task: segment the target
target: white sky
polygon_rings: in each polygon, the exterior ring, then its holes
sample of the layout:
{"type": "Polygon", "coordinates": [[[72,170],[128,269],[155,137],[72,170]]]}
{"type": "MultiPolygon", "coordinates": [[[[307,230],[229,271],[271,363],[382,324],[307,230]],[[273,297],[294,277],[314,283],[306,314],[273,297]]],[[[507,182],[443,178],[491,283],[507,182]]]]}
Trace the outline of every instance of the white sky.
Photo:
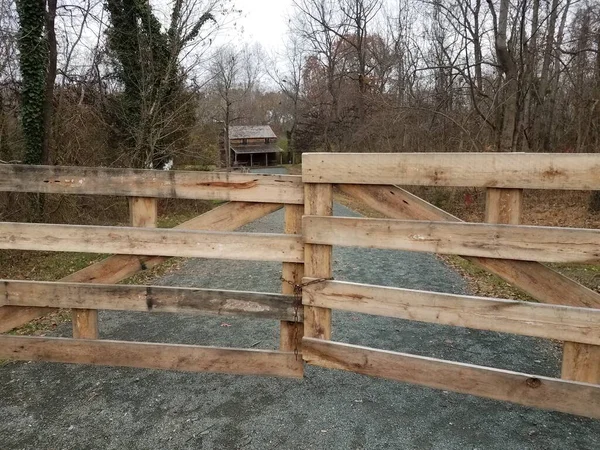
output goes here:
{"type": "Polygon", "coordinates": [[[235,6],[242,10],[242,16],[237,22],[242,31],[242,39],[246,42],[259,42],[267,52],[278,51],[282,49],[286,38],[287,28],[287,18],[291,14],[292,4],[292,0],[235,0],[235,6]]]}

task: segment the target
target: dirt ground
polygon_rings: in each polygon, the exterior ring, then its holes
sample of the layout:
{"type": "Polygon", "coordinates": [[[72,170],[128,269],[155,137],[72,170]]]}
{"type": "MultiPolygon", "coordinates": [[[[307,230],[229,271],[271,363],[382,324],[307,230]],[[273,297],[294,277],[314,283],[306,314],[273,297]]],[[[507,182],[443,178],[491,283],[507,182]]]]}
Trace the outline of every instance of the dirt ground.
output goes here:
{"type": "MultiPolygon", "coordinates": [[[[168,372],[149,370],[17,362],[0,366],[0,449],[287,449],[298,448],[321,449],[597,449],[600,422],[564,414],[544,411],[338,371],[307,367],[304,380],[168,372]]],[[[334,340],[556,377],[559,372],[559,350],[554,342],[537,339],[356,314],[335,312],[333,320],[334,340]]],[[[275,349],[278,341],[278,323],[245,319],[193,317],[164,314],[101,312],[100,329],[103,338],[275,349]]],[[[467,291],[466,282],[434,255],[378,250],[340,248],[334,250],[334,276],[340,280],[458,293],[467,291]]],[[[155,284],[277,292],[280,288],[280,264],[190,259],[158,280],[155,284]]],[[[245,227],[245,231],[282,232],[283,214],[281,210],[245,227]]],[[[62,324],[54,334],[68,336],[71,324],[62,324]]],[[[352,215],[347,209],[336,204],[335,215],[352,215]]]]}

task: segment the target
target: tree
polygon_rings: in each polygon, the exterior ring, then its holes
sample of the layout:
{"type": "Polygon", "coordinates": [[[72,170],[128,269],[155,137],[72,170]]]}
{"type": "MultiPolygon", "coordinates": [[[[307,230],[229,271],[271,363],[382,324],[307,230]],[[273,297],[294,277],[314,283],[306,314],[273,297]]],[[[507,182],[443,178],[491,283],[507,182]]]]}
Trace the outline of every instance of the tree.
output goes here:
{"type": "Polygon", "coordinates": [[[149,0],[107,0],[111,26],[108,30],[108,46],[112,56],[118,80],[122,83],[124,90],[116,106],[116,120],[133,159],[138,165],[151,168],[162,168],[172,157],[178,146],[184,145],[189,128],[193,122],[193,107],[185,87],[186,73],[181,62],[190,57],[191,49],[207,38],[212,29],[210,25],[216,23],[214,12],[219,2],[215,0],[174,0],[167,29],[163,30],[160,22],[152,10],[149,0]]]}

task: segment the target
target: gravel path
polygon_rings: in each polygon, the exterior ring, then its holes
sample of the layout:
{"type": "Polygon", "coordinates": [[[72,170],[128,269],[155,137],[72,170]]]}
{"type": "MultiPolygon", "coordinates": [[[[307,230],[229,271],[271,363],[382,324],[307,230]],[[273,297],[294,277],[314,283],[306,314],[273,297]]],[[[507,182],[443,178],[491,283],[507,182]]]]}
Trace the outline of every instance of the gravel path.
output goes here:
{"type": "MultiPolygon", "coordinates": [[[[297,380],[36,363],[9,363],[0,367],[0,449],[231,449],[277,449],[281,448],[342,449],[398,448],[405,449],[597,449],[600,421],[590,420],[343,372],[306,366],[306,378],[297,380]]],[[[333,324],[334,340],[557,377],[559,370],[557,347],[548,341],[334,311],[333,324]]],[[[162,314],[102,312],[100,316],[102,338],[277,349],[278,322],[196,317],[162,314]]],[[[461,278],[433,255],[377,250],[338,248],[334,249],[334,271],[335,279],[464,294],[466,286],[461,278]]],[[[196,259],[187,261],[180,269],[159,280],[156,284],[279,292],[280,264],[196,259]]],[[[245,227],[243,231],[282,232],[283,214],[281,210],[245,227]]],[[[334,215],[356,215],[336,204],[334,215]]],[[[58,334],[68,336],[70,325],[59,328],[58,334]]]]}

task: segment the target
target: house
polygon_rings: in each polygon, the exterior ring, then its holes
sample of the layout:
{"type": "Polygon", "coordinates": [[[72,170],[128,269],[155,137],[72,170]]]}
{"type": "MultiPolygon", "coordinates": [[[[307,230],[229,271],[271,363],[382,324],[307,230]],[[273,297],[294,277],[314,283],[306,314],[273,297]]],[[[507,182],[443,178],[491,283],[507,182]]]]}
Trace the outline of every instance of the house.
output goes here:
{"type": "Polygon", "coordinates": [[[229,126],[229,145],[230,147],[232,166],[265,166],[281,164],[282,160],[282,149],[276,145],[277,137],[270,126],[229,126]]]}

